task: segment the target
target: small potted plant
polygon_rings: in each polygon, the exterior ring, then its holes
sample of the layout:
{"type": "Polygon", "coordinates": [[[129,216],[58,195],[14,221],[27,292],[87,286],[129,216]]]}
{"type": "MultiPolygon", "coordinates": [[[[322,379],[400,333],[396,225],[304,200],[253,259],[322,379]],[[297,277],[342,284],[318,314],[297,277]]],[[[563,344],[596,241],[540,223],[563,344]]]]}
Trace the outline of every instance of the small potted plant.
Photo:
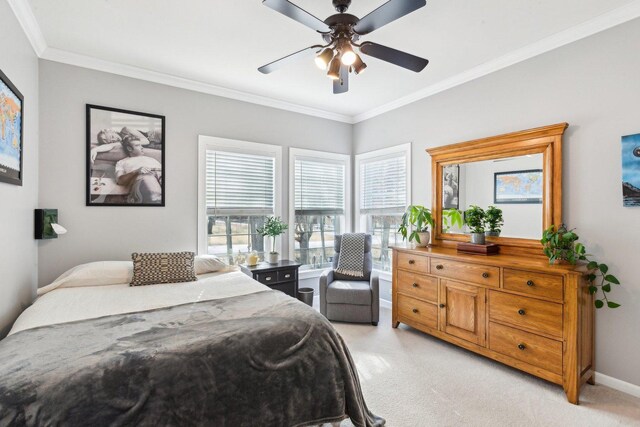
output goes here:
{"type": "Polygon", "coordinates": [[[471,235],[471,243],[478,244],[485,244],[485,226],[484,228],[485,220],[485,213],[483,209],[476,205],[472,205],[465,211],[465,223],[469,226],[471,235]]]}
{"type": "Polygon", "coordinates": [[[548,229],[544,230],[541,241],[545,255],[549,258],[550,264],[562,263],[575,264],[579,261],[584,261],[588,262],[586,266],[588,271],[585,277],[589,283],[589,291],[592,295],[596,295],[594,302],[596,308],[601,308],[605,306],[612,308],[618,308],[620,304],[610,301],[607,296],[612,290],[612,285],[620,285],[619,280],[613,275],[609,273],[609,268],[606,264],[602,264],[588,258],[591,256],[586,253],[586,247],[582,244],[577,242],[579,236],[575,233],[574,229],[568,229],[563,223],[559,226],[551,225],[548,229]],[[597,294],[600,290],[601,294],[597,294]]]}
{"type": "Polygon", "coordinates": [[[263,236],[270,236],[272,243],[272,249],[269,255],[269,263],[273,264],[277,264],[279,259],[279,254],[276,249],[276,237],[284,233],[288,229],[288,225],[282,221],[280,217],[271,216],[266,219],[264,226],[257,229],[257,232],[263,236]]]}
{"type": "Polygon", "coordinates": [[[504,222],[502,214],[502,210],[494,206],[489,206],[485,212],[485,225],[487,226],[488,230],[485,231],[485,235],[488,236],[499,237],[501,230],[501,228],[504,224],[504,222]]]}
{"type": "Polygon", "coordinates": [[[416,247],[426,247],[428,244],[430,239],[429,226],[434,227],[434,220],[430,210],[420,205],[410,205],[402,217],[401,224],[397,232],[402,233],[403,239],[407,239],[409,227],[412,226],[413,230],[409,235],[409,241],[416,240],[416,247]]]}

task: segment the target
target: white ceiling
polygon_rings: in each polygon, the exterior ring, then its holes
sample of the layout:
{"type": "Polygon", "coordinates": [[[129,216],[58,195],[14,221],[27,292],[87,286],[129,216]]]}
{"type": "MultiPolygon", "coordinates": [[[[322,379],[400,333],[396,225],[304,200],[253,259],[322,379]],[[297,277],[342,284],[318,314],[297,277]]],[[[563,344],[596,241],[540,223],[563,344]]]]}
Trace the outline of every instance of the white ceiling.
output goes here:
{"type": "MultiPolygon", "coordinates": [[[[30,6],[50,52],[60,60],[69,52],[113,63],[130,66],[334,113],[353,118],[365,118],[369,112],[392,107],[400,99],[406,99],[460,78],[488,64],[497,64],[517,52],[529,48],[532,57],[544,41],[556,37],[558,46],[566,43],[563,37],[576,28],[590,28],[604,16],[617,15],[620,22],[634,17],[623,15],[638,12],[638,0],[432,0],[423,8],[362,38],[428,58],[431,62],[424,71],[417,74],[370,57],[362,57],[369,66],[365,73],[351,78],[350,92],[339,95],[332,94],[331,81],[316,67],[311,59],[292,64],[269,75],[258,73],[258,67],[302,48],[322,42],[320,37],[312,30],[262,5],[260,0],[29,0],[20,7],[30,6]]],[[[298,5],[321,19],[335,12],[329,0],[292,0],[298,5]]],[[[386,0],[354,0],[349,12],[360,17],[382,4],[386,0]]],[[[27,0],[9,0],[14,5],[27,0]]]]}

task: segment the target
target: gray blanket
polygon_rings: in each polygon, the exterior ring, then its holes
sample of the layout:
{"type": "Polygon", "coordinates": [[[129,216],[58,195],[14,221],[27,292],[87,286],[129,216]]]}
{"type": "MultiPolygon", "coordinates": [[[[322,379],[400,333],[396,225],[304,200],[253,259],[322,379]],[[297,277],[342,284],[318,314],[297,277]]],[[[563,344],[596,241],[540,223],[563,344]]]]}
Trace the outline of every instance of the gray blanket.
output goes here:
{"type": "Polygon", "coordinates": [[[17,333],[0,342],[0,426],[241,426],[304,426],[348,419],[356,426],[384,426],[384,420],[372,414],[364,402],[355,366],[343,341],[327,320],[309,307],[277,291],[266,291],[249,295],[183,305],[167,308],[35,328],[17,333]]]}

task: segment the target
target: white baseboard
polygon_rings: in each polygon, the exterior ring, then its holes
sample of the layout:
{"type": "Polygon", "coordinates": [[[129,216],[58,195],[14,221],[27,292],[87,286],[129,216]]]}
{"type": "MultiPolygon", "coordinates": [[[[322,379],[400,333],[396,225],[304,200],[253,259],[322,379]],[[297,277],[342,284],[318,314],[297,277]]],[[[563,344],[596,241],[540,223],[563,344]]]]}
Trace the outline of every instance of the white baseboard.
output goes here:
{"type": "Polygon", "coordinates": [[[595,378],[596,384],[603,385],[611,388],[631,395],[636,397],[640,397],[640,386],[627,382],[618,379],[613,377],[602,374],[603,373],[595,372],[595,378]]]}
{"type": "Polygon", "coordinates": [[[389,301],[381,298],[380,301],[380,307],[391,309],[392,309],[392,303],[389,301]]]}

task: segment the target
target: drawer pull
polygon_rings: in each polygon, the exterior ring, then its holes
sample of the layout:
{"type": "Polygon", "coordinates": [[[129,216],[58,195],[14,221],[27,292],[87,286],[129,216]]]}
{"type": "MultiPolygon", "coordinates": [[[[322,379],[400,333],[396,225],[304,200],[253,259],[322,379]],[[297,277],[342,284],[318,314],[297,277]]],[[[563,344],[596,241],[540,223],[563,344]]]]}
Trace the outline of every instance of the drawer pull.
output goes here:
{"type": "Polygon", "coordinates": [[[526,313],[524,309],[519,309],[518,312],[519,315],[525,315],[526,313]]]}
{"type": "Polygon", "coordinates": [[[415,288],[418,288],[419,287],[418,283],[414,283],[411,285],[415,288]]]}
{"type": "Polygon", "coordinates": [[[484,272],[482,275],[482,277],[486,279],[487,278],[489,277],[489,273],[488,272],[484,272]]]}
{"type": "Polygon", "coordinates": [[[518,343],[518,348],[521,350],[525,350],[526,348],[525,344],[521,343],[519,345],[518,343]]]}
{"type": "Polygon", "coordinates": [[[411,259],[407,261],[409,262],[408,263],[412,265],[415,264],[415,260],[411,259]]]}
{"type": "Polygon", "coordinates": [[[532,287],[536,284],[531,280],[529,280],[526,282],[527,286],[532,287]]]}
{"type": "Polygon", "coordinates": [[[444,267],[443,265],[439,264],[440,265],[436,265],[436,269],[438,270],[442,270],[444,267]]]}
{"type": "Polygon", "coordinates": [[[443,303],[439,304],[440,309],[441,308],[444,308],[446,305],[443,303]]]}
{"type": "Polygon", "coordinates": [[[413,308],[412,311],[412,312],[417,314],[419,310],[417,308],[413,308]]]}
{"type": "Polygon", "coordinates": [[[272,277],[267,277],[266,276],[265,281],[271,281],[272,279],[272,277]]]}
{"type": "Polygon", "coordinates": [[[288,278],[292,277],[291,276],[291,274],[287,274],[283,277],[288,278]]]}

